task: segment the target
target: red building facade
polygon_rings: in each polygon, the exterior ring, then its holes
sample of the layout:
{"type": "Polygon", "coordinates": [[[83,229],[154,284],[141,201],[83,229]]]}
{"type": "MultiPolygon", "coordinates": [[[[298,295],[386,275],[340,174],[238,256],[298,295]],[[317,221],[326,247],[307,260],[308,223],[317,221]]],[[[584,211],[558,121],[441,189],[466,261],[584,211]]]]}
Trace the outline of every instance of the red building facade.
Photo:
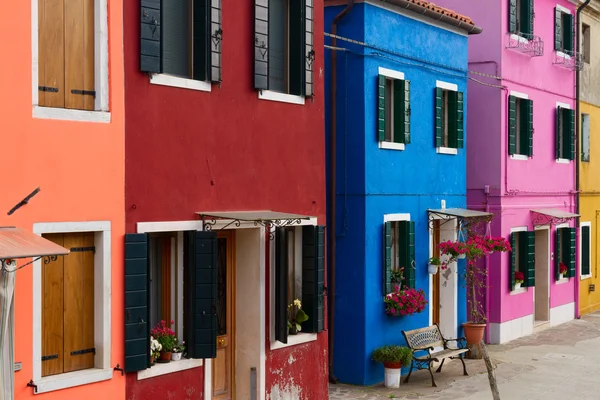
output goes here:
{"type": "Polygon", "coordinates": [[[235,3],[231,0],[193,0],[169,3],[158,0],[139,0],[124,4],[125,90],[125,203],[126,219],[125,258],[125,363],[128,400],[151,397],[158,399],[327,399],[327,346],[324,283],[325,165],[323,60],[323,6],[321,0],[259,0],[235,3]],[[163,319],[168,322],[186,348],[182,360],[150,365],[150,330],[163,319]],[[287,306],[298,299],[308,317],[297,334],[288,321],[298,314],[287,306]]]}

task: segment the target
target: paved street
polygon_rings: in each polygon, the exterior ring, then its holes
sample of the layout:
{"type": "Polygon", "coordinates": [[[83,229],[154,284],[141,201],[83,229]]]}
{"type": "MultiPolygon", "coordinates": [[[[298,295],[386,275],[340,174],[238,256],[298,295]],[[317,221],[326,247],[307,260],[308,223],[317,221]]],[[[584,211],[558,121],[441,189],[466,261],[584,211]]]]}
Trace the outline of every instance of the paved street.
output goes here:
{"type": "MultiPolygon", "coordinates": [[[[547,400],[561,399],[596,400],[600,398],[600,386],[598,379],[600,375],[600,311],[560,326],[502,345],[488,346],[493,363],[497,366],[496,373],[502,399],[511,400],[525,399],[530,400],[542,399],[547,400]]],[[[487,400],[492,398],[483,360],[466,360],[470,377],[463,377],[460,362],[456,361],[444,366],[443,372],[435,375],[438,388],[431,388],[428,370],[414,372],[408,384],[401,383],[401,388],[395,390],[387,389],[380,385],[372,387],[358,387],[347,385],[330,385],[330,399],[350,400],[357,399],[371,400],[396,398],[401,399],[487,400]]]]}

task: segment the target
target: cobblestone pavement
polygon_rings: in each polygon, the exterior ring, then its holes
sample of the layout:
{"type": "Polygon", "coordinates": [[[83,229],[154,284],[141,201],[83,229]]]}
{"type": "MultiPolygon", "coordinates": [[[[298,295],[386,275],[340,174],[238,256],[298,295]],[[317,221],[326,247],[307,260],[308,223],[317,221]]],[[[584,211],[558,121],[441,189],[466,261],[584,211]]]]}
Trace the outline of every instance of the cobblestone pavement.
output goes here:
{"type": "MultiPolygon", "coordinates": [[[[493,362],[502,400],[596,400],[600,398],[600,311],[559,326],[501,345],[489,345],[488,350],[493,362]]],[[[450,363],[446,362],[443,371],[434,375],[438,387],[431,387],[431,381],[427,370],[413,372],[410,382],[406,384],[402,383],[400,389],[387,389],[381,385],[366,387],[339,384],[330,386],[330,400],[356,400],[401,399],[492,400],[487,374],[483,360],[466,360],[469,376],[463,376],[461,363],[456,359],[450,363]]]]}

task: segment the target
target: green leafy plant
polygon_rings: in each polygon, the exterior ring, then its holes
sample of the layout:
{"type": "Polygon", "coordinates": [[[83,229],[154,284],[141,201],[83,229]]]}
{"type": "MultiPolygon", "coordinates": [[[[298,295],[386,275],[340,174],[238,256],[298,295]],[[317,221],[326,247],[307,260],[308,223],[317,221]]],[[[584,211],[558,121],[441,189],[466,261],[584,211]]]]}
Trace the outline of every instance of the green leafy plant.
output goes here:
{"type": "MultiPolygon", "coordinates": [[[[167,326],[167,322],[163,320],[153,328],[151,332],[152,337],[153,337],[159,342],[162,347],[161,351],[167,353],[172,352],[174,348],[177,344],[177,339],[173,330],[167,326]]],[[[170,325],[174,325],[174,321],[170,321],[170,325]]]]}
{"type": "Polygon", "coordinates": [[[440,259],[436,257],[432,257],[429,261],[429,264],[432,265],[440,266],[442,263],[440,259]]]}
{"type": "Polygon", "coordinates": [[[390,363],[398,363],[404,366],[408,366],[412,360],[413,356],[412,350],[407,347],[398,345],[388,345],[377,348],[373,351],[372,356],[372,360],[377,362],[381,362],[385,364],[390,363]]]}
{"type": "Polygon", "coordinates": [[[392,269],[391,272],[391,283],[402,284],[404,280],[404,267],[397,267],[399,268],[392,269]]]}
{"type": "Polygon", "coordinates": [[[302,305],[299,299],[295,299],[292,304],[288,305],[288,328],[295,328],[299,333],[301,330],[301,324],[309,319],[308,315],[301,309],[302,305]]]}

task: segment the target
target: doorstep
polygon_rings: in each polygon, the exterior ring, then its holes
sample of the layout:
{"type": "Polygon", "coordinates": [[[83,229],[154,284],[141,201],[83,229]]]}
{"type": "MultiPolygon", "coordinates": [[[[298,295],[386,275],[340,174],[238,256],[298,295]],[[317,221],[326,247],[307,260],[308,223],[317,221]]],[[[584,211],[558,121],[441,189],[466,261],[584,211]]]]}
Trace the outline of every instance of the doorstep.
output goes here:
{"type": "Polygon", "coordinates": [[[547,329],[551,327],[550,322],[548,321],[536,321],[534,322],[533,333],[538,333],[547,329]]]}

